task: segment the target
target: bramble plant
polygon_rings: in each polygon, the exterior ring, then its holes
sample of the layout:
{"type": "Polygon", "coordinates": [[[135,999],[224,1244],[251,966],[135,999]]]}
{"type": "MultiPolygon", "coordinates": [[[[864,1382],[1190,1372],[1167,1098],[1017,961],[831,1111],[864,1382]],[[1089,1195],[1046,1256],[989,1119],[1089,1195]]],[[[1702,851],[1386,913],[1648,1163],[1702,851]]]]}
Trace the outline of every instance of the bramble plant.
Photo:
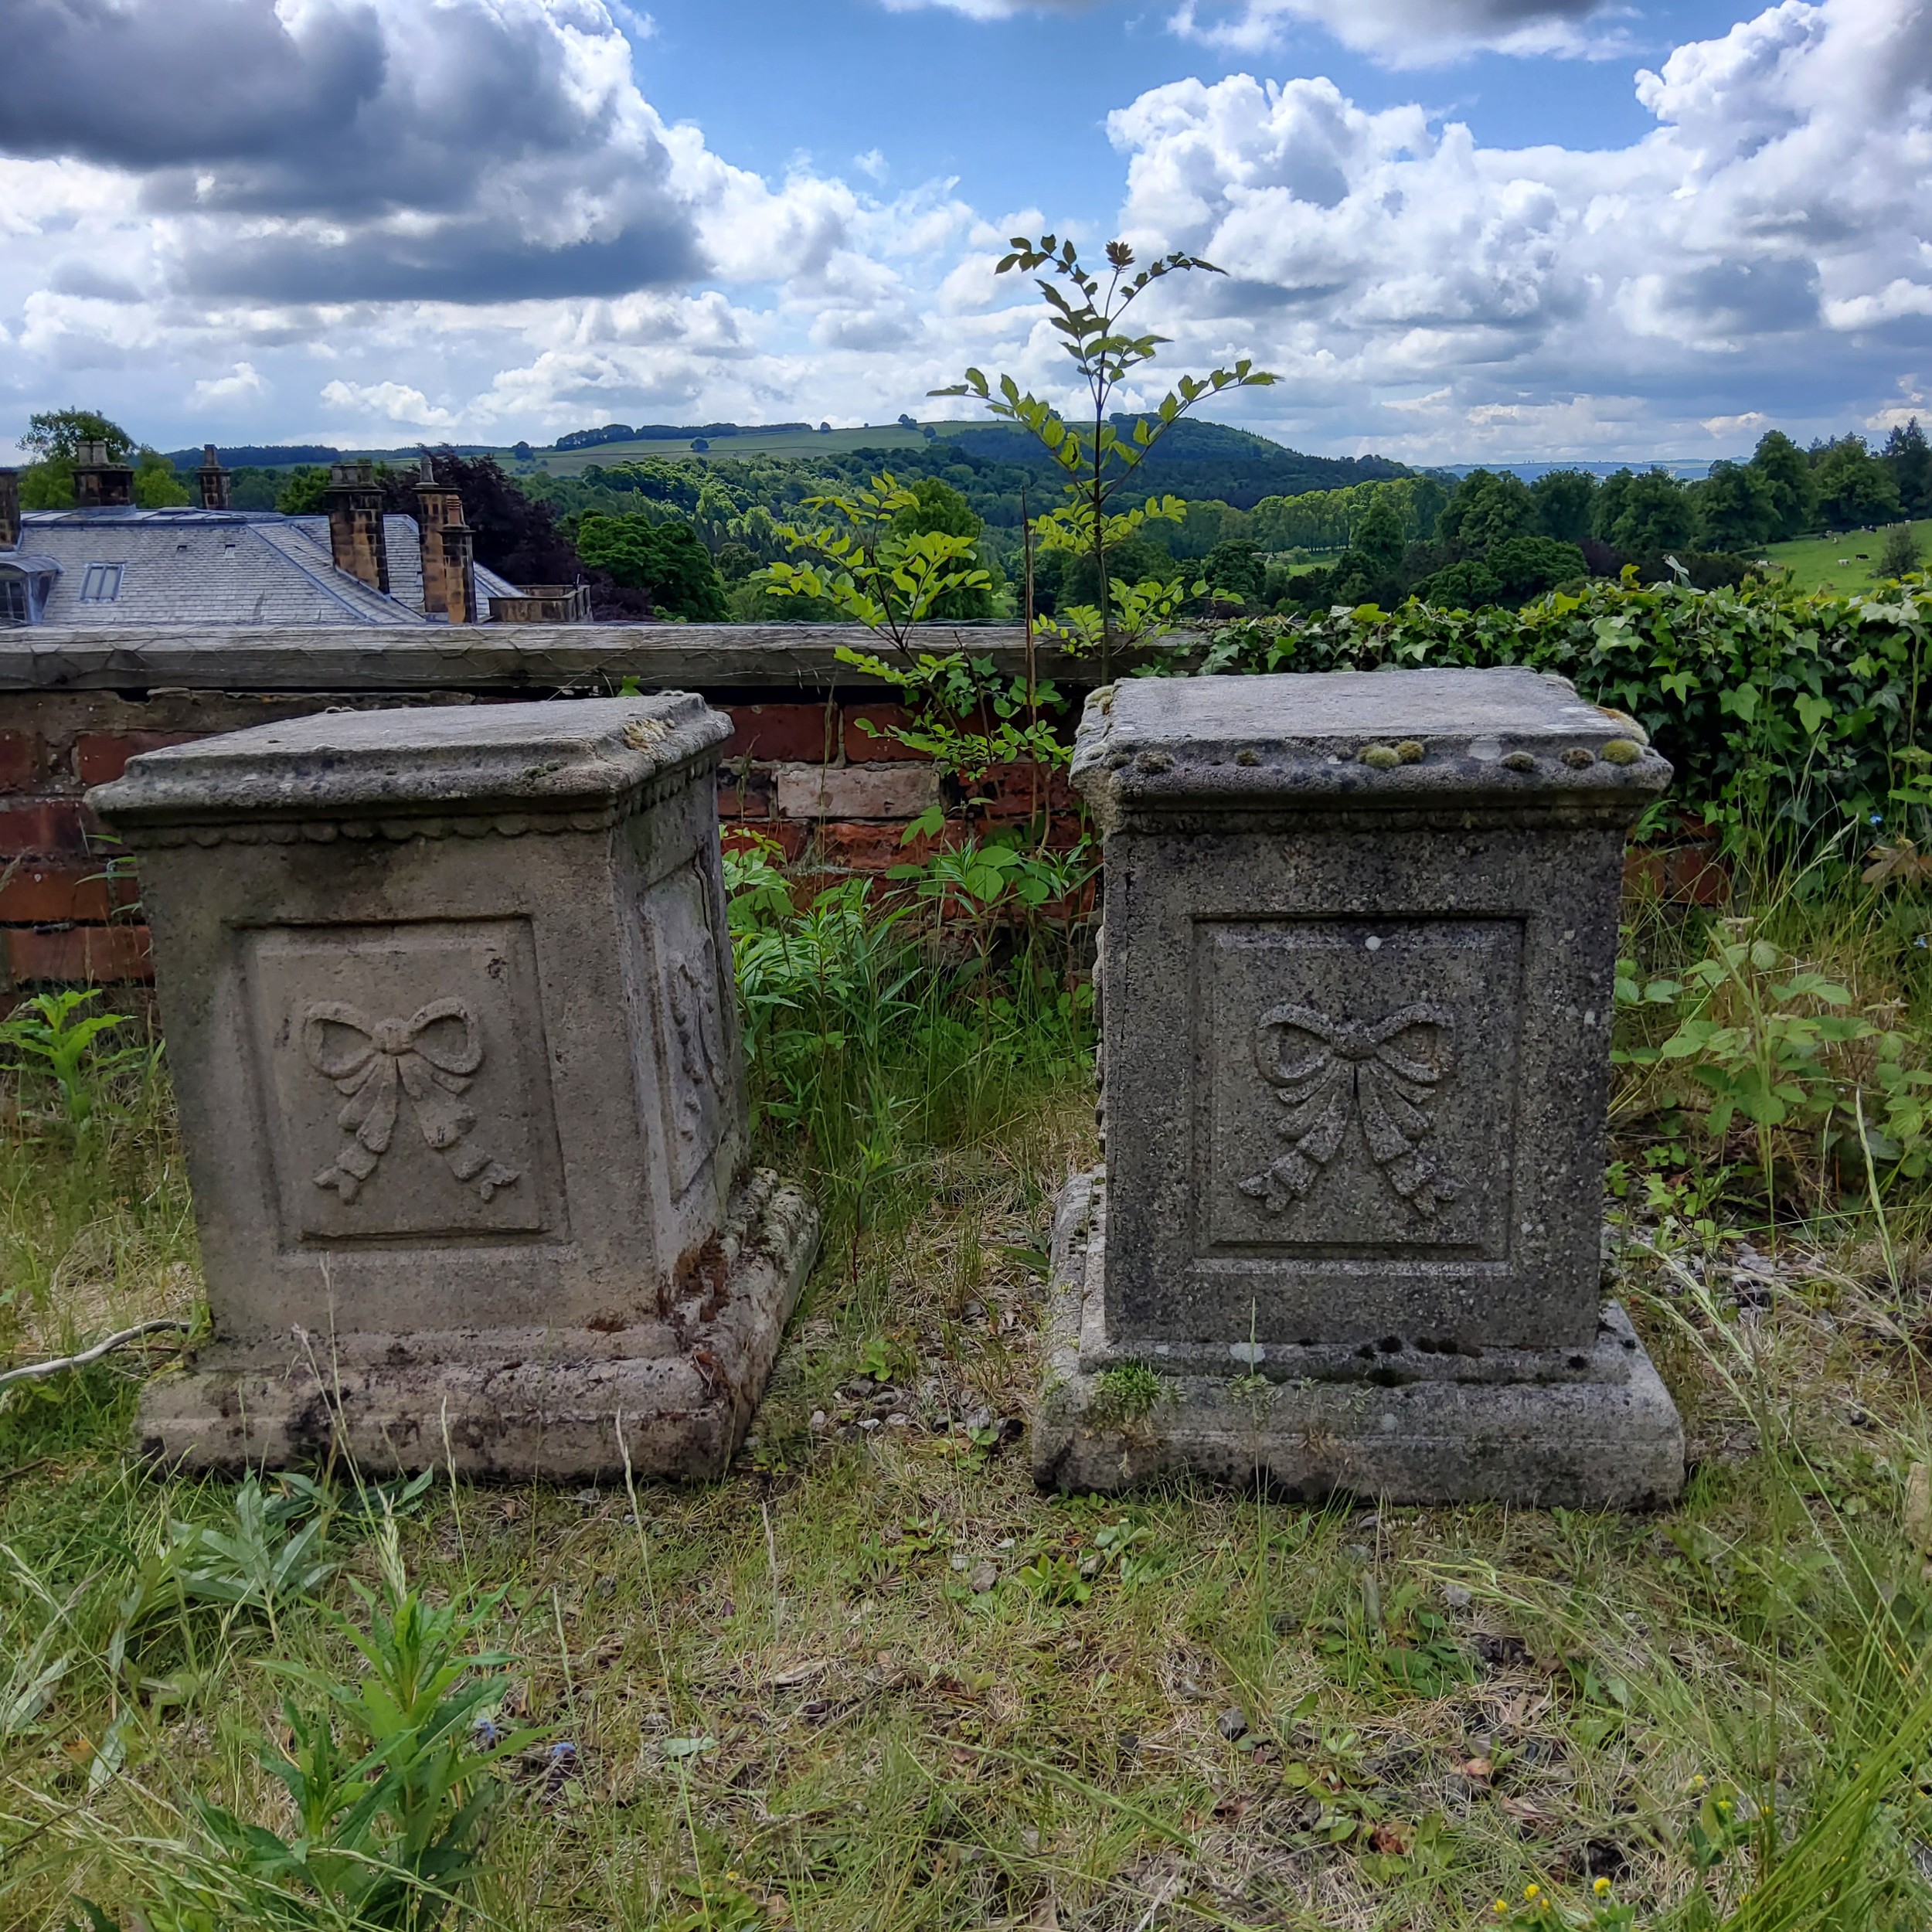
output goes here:
{"type": "Polygon", "coordinates": [[[1660,1043],[1619,1045],[1612,1059],[1655,1080],[1679,1066],[1709,1096],[1702,1127],[1720,1145],[1740,1115],[1754,1129],[1760,1176],[1775,1205],[1775,1137],[1781,1129],[1818,1133],[1825,1154],[1848,1147],[1855,1172],[1866,1160],[1914,1180],[1932,1163],[1927,1131],[1932,1113],[1932,1072],[1914,1063],[1920,1046],[1910,1032],[1853,1011],[1850,990],[1750,930],[1750,921],[1729,920],[1713,932],[1706,955],[1685,967],[1680,977],[1642,979],[1631,959],[1619,961],[1615,989],[1619,1008],[1665,1013],[1676,1023],[1660,1043]]]}
{"type": "Polygon", "coordinates": [[[996,273],[1046,271],[1036,282],[1087,395],[1091,420],[1077,428],[1053,406],[1002,375],[995,385],[978,368],[968,368],[963,382],[930,392],[935,396],[973,397],[1035,435],[1066,474],[1063,503],[1037,519],[1033,527],[1042,546],[1094,557],[1100,603],[1091,629],[1100,649],[1102,682],[1110,679],[1111,655],[1122,639],[1122,617],[1139,628],[1162,622],[1179,607],[1179,594],[1163,586],[1117,588],[1109,582],[1107,553],[1151,520],[1181,521],[1185,505],[1171,495],[1127,510],[1114,507],[1151,449],[1199,400],[1233,389],[1271,385],[1279,379],[1244,358],[1203,378],[1185,376],[1124,435],[1111,418],[1121,391],[1170,338],[1128,332],[1124,318],[1131,305],[1157,281],[1176,272],[1225,273],[1202,258],[1176,250],[1138,268],[1133,249],[1117,239],[1106,244],[1106,284],[1082,267],[1073,241],[1051,236],[1012,238],[996,273]]]}

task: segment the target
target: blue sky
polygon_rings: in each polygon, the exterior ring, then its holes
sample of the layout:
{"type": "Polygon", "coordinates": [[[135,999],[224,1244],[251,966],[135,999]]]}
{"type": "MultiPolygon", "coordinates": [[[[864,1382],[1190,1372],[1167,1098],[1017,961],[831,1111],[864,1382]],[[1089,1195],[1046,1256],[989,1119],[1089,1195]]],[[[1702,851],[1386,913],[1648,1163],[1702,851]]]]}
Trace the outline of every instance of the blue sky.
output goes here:
{"type": "Polygon", "coordinates": [[[1808,0],[1640,7],[1583,0],[7,0],[9,36],[31,84],[0,94],[0,440],[33,408],[87,402],[152,441],[514,440],[609,420],[888,420],[974,362],[1053,393],[1065,379],[1024,287],[991,274],[1007,234],[1036,226],[1205,253],[1230,273],[1163,287],[1155,311],[1177,369],[1248,354],[1284,378],[1225,413],[1305,448],[1446,461],[1736,454],[1774,423],[1801,435],[1884,428],[1919,409],[1932,361],[1932,0],[1808,0]]]}
{"type": "MultiPolygon", "coordinates": [[[[1121,168],[1105,134],[1107,114],[1151,88],[1181,77],[1257,71],[1255,57],[1177,36],[1161,5],[973,20],[940,7],[889,12],[871,0],[815,0],[807,7],[774,0],[659,0],[635,43],[639,77],[654,104],[670,118],[694,120],[734,162],[776,175],[801,155],[825,169],[850,168],[855,156],[879,150],[900,182],[955,175],[975,204],[1076,210],[1104,226],[1118,204],[1121,168]]],[[[1387,69],[1311,24],[1294,32],[1259,66],[1275,77],[1326,75],[1370,108],[1417,100],[1468,122],[1485,143],[1515,148],[1549,141],[1579,148],[1625,145],[1653,127],[1630,84],[1634,67],[1658,65],[1679,42],[1722,33],[1749,9],[1706,2],[1651,7],[1620,21],[1629,51],[1607,59],[1530,60],[1478,50],[1424,71],[1387,69]]]]}

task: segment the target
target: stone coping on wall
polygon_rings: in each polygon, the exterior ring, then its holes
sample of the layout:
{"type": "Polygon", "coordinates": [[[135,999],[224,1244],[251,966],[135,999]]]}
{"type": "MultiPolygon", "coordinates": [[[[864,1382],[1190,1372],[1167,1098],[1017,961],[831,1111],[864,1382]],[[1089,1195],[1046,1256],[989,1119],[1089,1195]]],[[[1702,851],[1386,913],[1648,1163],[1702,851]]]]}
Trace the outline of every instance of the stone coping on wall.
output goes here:
{"type": "MultiPolygon", "coordinates": [[[[0,633],[0,692],[60,690],[410,691],[538,692],[614,688],[628,679],[645,689],[672,688],[715,692],[883,689],[838,656],[840,648],[883,653],[879,640],[862,627],[837,625],[709,625],[654,623],[375,628],[349,626],[26,629],[0,633]]],[[[1027,656],[1021,627],[933,625],[913,633],[913,651],[940,655],[956,649],[991,658],[1002,672],[1023,675],[1027,656]]],[[[1100,682],[1097,662],[1046,648],[1036,652],[1036,674],[1067,688],[1088,689],[1100,682]]]]}

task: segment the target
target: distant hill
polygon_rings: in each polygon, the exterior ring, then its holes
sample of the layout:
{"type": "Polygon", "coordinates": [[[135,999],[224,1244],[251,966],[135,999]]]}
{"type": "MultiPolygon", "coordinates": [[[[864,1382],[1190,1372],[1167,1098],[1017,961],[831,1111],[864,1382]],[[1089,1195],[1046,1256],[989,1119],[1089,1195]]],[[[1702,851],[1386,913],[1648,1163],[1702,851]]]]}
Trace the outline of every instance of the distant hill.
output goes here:
{"type": "MultiPolygon", "coordinates": [[[[1036,488],[1045,495],[1057,495],[1064,473],[1027,431],[1005,423],[944,422],[814,431],[808,424],[660,426],[613,424],[560,436],[551,450],[532,453],[544,472],[561,477],[639,458],[685,460],[762,456],[846,466],[854,456],[917,474],[940,473],[947,465],[964,462],[983,473],[996,465],[1008,488],[1036,488]]],[[[1217,499],[1244,509],[1270,495],[1293,495],[1410,474],[1406,466],[1383,457],[1328,457],[1300,453],[1261,435],[1190,417],[1170,428],[1148,461],[1135,488],[1196,500],[1217,499]]],[[[1130,431],[1133,418],[1116,417],[1117,427],[1130,431]]]]}
{"type": "Polygon", "coordinates": [[[597,428],[571,432],[558,437],[552,447],[559,452],[635,441],[689,440],[693,438],[728,438],[742,435],[763,435],[811,432],[812,426],[809,423],[798,422],[743,427],[733,423],[713,423],[699,425],[648,424],[634,426],[613,423],[597,428]]]}
{"type": "MultiPolygon", "coordinates": [[[[822,432],[803,422],[752,425],[715,422],[691,426],[611,423],[564,434],[546,450],[519,445],[417,444],[400,448],[347,450],[321,444],[218,446],[217,456],[229,468],[284,469],[359,457],[400,463],[412,461],[423,447],[451,447],[461,455],[494,454],[522,471],[568,478],[587,468],[645,457],[687,461],[760,457],[845,467],[855,455],[920,475],[963,464],[1009,492],[1038,489],[1041,500],[1057,495],[1064,473],[1027,431],[1000,423],[886,424],[822,432]]],[[[1264,497],[1335,488],[1411,473],[1406,465],[1381,457],[1333,457],[1301,453],[1257,434],[1190,417],[1172,427],[1147,460],[1134,487],[1148,494],[1172,494],[1193,501],[1219,500],[1245,510],[1264,497]]],[[[168,453],[176,470],[192,472],[203,460],[200,448],[168,453]]],[[[1116,427],[1131,433],[1132,417],[1115,417],[1116,427]]]]}
{"type": "MultiPolygon", "coordinates": [[[[464,456],[495,453],[498,446],[485,444],[451,445],[439,440],[398,449],[381,450],[345,450],[327,445],[217,446],[217,459],[227,468],[282,468],[328,464],[353,457],[366,457],[394,462],[414,461],[423,447],[451,449],[464,456]]],[[[202,447],[166,452],[166,458],[178,471],[198,469],[205,458],[202,447]]]]}
{"type": "MultiPolygon", "coordinates": [[[[1328,457],[1301,453],[1259,434],[1191,417],[1171,427],[1145,461],[1134,487],[1151,494],[1171,493],[1192,500],[1218,499],[1238,509],[1250,509],[1264,497],[1335,488],[1410,474],[1407,466],[1381,457],[1328,457]]],[[[1056,489],[1064,473],[1028,432],[1012,425],[947,427],[943,438],[978,458],[1024,466],[1056,489]]],[[[1130,434],[1134,418],[1116,417],[1116,429],[1130,434]]]]}

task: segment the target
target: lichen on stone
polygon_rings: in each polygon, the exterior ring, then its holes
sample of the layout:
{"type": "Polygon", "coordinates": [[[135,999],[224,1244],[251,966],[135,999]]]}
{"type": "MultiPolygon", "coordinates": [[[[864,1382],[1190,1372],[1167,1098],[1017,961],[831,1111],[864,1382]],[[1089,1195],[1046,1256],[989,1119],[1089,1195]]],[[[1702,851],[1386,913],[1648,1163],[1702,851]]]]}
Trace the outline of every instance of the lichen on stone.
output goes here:
{"type": "Polygon", "coordinates": [[[1148,773],[1164,773],[1173,769],[1175,761],[1172,755],[1165,750],[1150,749],[1141,752],[1136,762],[1139,769],[1148,773]]]}
{"type": "Polygon", "coordinates": [[[1395,747],[1383,743],[1371,743],[1363,747],[1358,754],[1359,761],[1377,770],[1394,768],[1403,762],[1400,752],[1395,747]]]}
{"type": "Polygon", "coordinates": [[[1605,761],[1617,766],[1628,766],[1638,763],[1643,754],[1642,747],[1632,738],[1621,737],[1611,740],[1604,746],[1600,754],[1605,761]]]}
{"type": "Polygon", "coordinates": [[[1566,750],[1562,755],[1562,762],[1569,767],[1579,770],[1588,767],[1595,762],[1595,754],[1587,747],[1578,746],[1566,750]]]}
{"type": "Polygon", "coordinates": [[[1425,746],[1420,741],[1411,739],[1401,741],[1394,748],[1400,763],[1406,764],[1420,763],[1426,755],[1425,746]]]}
{"type": "Polygon", "coordinates": [[[1505,768],[1519,774],[1533,772],[1537,767],[1537,761],[1533,755],[1526,751],[1519,750],[1508,753],[1501,762],[1505,768]]]}

